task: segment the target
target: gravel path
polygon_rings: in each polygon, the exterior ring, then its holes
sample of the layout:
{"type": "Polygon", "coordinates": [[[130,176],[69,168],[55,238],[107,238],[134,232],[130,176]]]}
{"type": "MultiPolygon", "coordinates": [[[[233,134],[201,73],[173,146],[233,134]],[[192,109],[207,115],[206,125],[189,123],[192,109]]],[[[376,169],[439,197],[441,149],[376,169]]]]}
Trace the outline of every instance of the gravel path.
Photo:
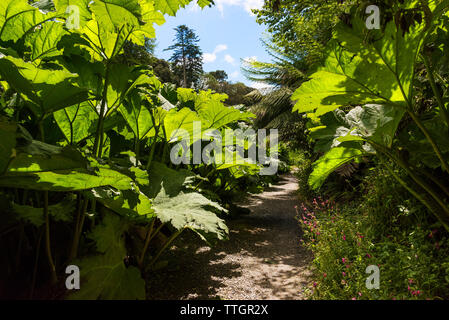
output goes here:
{"type": "Polygon", "coordinates": [[[263,193],[249,197],[245,203],[240,205],[251,210],[250,215],[243,215],[228,222],[230,233],[230,240],[219,243],[212,248],[205,246],[192,235],[187,233],[167,255],[168,266],[158,271],[149,282],[149,299],[236,299],[240,300],[267,299],[304,299],[303,289],[309,285],[309,268],[311,255],[299,245],[300,229],[294,217],[296,213],[294,207],[298,202],[296,195],[297,183],[293,175],[288,174],[283,176],[280,182],[263,193]]]}

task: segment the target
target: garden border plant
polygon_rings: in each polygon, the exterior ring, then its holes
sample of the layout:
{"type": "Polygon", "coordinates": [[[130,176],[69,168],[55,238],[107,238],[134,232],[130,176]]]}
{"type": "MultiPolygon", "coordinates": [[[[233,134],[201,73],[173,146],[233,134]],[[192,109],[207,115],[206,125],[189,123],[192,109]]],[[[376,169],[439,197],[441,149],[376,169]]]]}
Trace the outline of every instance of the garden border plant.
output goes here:
{"type": "MultiPolygon", "coordinates": [[[[44,244],[51,282],[56,285],[65,266],[74,263],[81,268],[81,290],[72,294],[69,298],[96,299],[145,299],[145,287],[141,274],[152,271],[162,254],[185,229],[192,230],[209,243],[227,238],[228,230],[220,215],[227,211],[218,201],[245,177],[257,175],[260,169],[257,164],[237,163],[221,167],[210,164],[174,166],[167,157],[169,148],[175,142],[170,139],[177,130],[188,132],[193,143],[202,143],[194,140],[192,124],[196,120],[210,125],[199,134],[201,141],[207,129],[213,126],[223,135],[226,128],[235,128],[244,123],[250,124],[253,114],[222,104],[228,96],[163,85],[147,66],[121,64],[120,56],[127,41],[142,46],[146,39],[155,37],[154,23],[161,24],[165,22],[164,14],[173,15],[192,1],[170,0],[93,0],[45,0],[29,4],[27,0],[4,0],[0,6],[0,152],[0,199],[5,209],[0,218],[4,222],[0,236],[29,242],[32,252],[17,251],[17,262],[22,255],[33,262],[28,291],[29,297],[33,297],[36,285],[43,286],[48,278],[36,276],[41,269],[40,248],[44,244]],[[73,19],[73,5],[79,9],[79,28],[72,28],[66,19],[73,19]],[[17,225],[23,231],[19,234],[10,233],[17,225]],[[62,229],[70,231],[61,236],[62,229]]],[[[198,4],[203,8],[212,2],[199,0],[198,4]]],[[[5,263],[10,265],[9,255],[4,255],[5,263]]]]}
{"type": "Polygon", "coordinates": [[[449,1],[419,1],[409,0],[394,5],[390,12],[384,12],[382,29],[368,31],[362,14],[353,10],[351,23],[342,22],[335,28],[333,40],[328,44],[326,58],[323,65],[310,76],[311,80],[305,83],[293,94],[292,99],[296,101],[295,111],[307,113],[312,122],[311,137],[319,141],[316,150],[326,154],[315,163],[309,182],[313,188],[318,189],[332,171],[349,162],[360,161],[362,157],[376,155],[399,183],[428,208],[439,220],[444,227],[449,231],[448,185],[438,176],[449,174],[447,137],[449,132],[448,110],[438,86],[447,87],[443,81],[436,85],[435,78],[443,44],[441,34],[447,31],[449,1]],[[429,83],[435,96],[435,102],[425,114],[421,113],[422,108],[414,97],[416,91],[414,87],[417,80],[417,67],[424,64],[429,83]],[[413,182],[403,180],[388,163],[394,162],[413,182]],[[401,127],[400,123],[407,123],[406,128],[401,127]],[[343,112],[348,106],[350,111],[343,112]]]}

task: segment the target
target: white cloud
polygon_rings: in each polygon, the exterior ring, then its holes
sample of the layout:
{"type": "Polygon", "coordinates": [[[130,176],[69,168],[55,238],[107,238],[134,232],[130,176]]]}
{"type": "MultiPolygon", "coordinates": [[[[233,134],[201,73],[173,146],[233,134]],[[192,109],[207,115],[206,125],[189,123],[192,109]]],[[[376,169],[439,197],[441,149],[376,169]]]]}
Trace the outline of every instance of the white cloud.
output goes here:
{"type": "Polygon", "coordinates": [[[212,53],[206,53],[203,55],[203,59],[204,63],[210,63],[215,61],[216,59],[216,55],[212,53]]]}
{"type": "Polygon", "coordinates": [[[224,12],[224,7],[227,6],[238,6],[242,7],[251,15],[253,15],[251,10],[254,9],[261,9],[264,3],[264,0],[215,0],[216,7],[217,7],[219,11],[223,14],[224,12]]]}
{"type": "Polygon", "coordinates": [[[206,53],[203,55],[203,59],[204,63],[209,63],[214,62],[217,58],[217,54],[228,49],[227,45],[223,44],[218,44],[212,53],[206,53]]]}
{"type": "Polygon", "coordinates": [[[236,71],[234,72],[229,75],[230,79],[237,79],[240,75],[239,71],[236,71]]]}
{"type": "Polygon", "coordinates": [[[215,49],[214,52],[214,53],[218,53],[224,51],[228,49],[227,45],[223,44],[218,45],[215,49]]]}
{"type": "Polygon", "coordinates": [[[226,56],[225,54],[224,60],[228,63],[234,65],[235,65],[235,60],[231,55],[227,54],[226,56]]]}

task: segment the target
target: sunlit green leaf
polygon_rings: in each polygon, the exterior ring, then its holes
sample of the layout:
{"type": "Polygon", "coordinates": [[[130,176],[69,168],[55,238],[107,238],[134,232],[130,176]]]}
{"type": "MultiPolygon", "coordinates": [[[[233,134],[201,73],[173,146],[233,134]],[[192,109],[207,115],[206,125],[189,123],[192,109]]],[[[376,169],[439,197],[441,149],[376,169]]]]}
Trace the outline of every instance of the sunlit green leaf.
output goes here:
{"type": "Polygon", "coordinates": [[[145,283],[141,276],[140,272],[136,267],[132,266],[127,267],[124,262],[127,255],[124,234],[129,229],[129,224],[111,213],[104,217],[102,224],[96,227],[89,237],[95,241],[97,250],[99,254],[95,256],[87,257],[75,263],[80,268],[81,274],[81,290],[75,292],[68,297],[73,300],[95,300],[99,299],[108,300],[128,300],[145,299],[145,283]]]}
{"type": "Polygon", "coordinates": [[[98,119],[98,115],[88,101],[83,103],[76,105],[57,111],[53,115],[61,130],[69,143],[74,144],[79,142],[95,133],[96,126],[98,119]]]}
{"type": "Polygon", "coordinates": [[[33,60],[46,58],[59,55],[62,53],[58,50],[57,45],[61,38],[67,33],[64,29],[63,23],[44,23],[41,28],[31,33],[26,39],[25,43],[31,50],[30,60],[33,60]]]}
{"type": "Polygon", "coordinates": [[[2,0],[0,3],[0,39],[4,41],[12,40],[17,41],[18,40],[38,26],[43,22],[51,19],[55,17],[55,13],[48,13],[46,14],[42,12],[36,7],[29,4],[27,0],[2,0]]]}
{"type": "Polygon", "coordinates": [[[363,151],[356,149],[340,147],[337,147],[332,149],[322,157],[318,161],[314,163],[313,167],[313,171],[309,177],[309,185],[314,189],[318,189],[322,185],[329,175],[333,172],[338,168],[343,165],[354,160],[363,154],[363,151]]]}
{"type": "Polygon", "coordinates": [[[34,64],[9,56],[2,56],[0,53],[0,74],[14,89],[22,94],[33,103],[31,107],[35,114],[40,117],[50,113],[81,102],[86,100],[88,96],[87,91],[72,84],[71,79],[77,75],[65,70],[53,70],[38,68],[34,64]]]}

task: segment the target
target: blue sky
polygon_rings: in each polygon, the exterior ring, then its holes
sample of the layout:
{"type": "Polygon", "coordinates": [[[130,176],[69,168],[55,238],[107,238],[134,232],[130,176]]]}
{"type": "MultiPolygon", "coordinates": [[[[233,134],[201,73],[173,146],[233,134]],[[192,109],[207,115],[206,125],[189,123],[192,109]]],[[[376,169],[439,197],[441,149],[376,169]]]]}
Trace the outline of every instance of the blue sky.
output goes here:
{"type": "Polygon", "coordinates": [[[230,82],[243,82],[250,86],[260,88],[260,84],[250,82],[243,75],[241,71],[241,59],[256,58],[260,61],[269,61],[270,57],[265,51],[260,40],[265,30],[264,26],[258,25],[255,20],[255,16],[251,14],[250,9],[259,7],[263,4],[263,0],[215,0],[216,6],[211,8],[207,7],[202,10],[196,5],[190,5],[179,11],[176,17],[166,16],[166,23],[161,26],[156,26],[157,44],[155,55],[161,58],[167,59],[172,55],[170,51],[162,51],[172,44],[175,36],[174,28],[183,23],[194,30],[200,39],[200,46],[204,54],[203,58],[205,71],[225,70],[228,74],[230,82]]]}

